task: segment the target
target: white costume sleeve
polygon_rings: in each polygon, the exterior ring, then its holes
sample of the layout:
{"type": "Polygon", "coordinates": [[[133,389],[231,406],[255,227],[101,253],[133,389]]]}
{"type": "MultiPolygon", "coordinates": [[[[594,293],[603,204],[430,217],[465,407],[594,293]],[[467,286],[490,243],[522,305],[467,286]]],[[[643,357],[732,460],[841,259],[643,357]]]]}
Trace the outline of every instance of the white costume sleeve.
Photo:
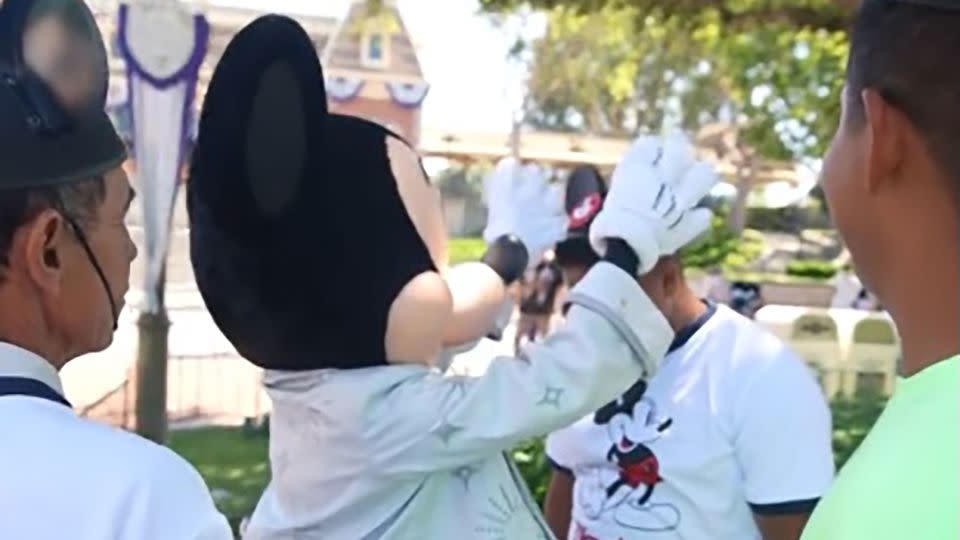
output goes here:
{"type": "Polygon", "coordinates": [[[487,458],[529,438],[545,434],[569,424],[615,398],[640,377],[651,374],[654,365],[665,353],[674,335],[668,323],[632,277],[609,263],[599,262],[570,294],[571,307],[565,325],[541,344],[532,345],[518,358],[506,357],[494,359],[484,375],[476,377],[446,377],[430,374],[390,389],[368,413],[367,440],[380,475],[413,474],[452,468],[487,458]]]}
{"type": "Polygon", "coordinates": [[[833,479],[834,465],[831,442],[831,415],[825,397],[807,367],[792,355],[769,359],[767,366],[744,390],[735,407],[735,450],[742,473],[746,498],[755,512],[761,514],[783,514],[807,512],[828,489],[833,479]]]}
{"type": "Polygon", "coordinates": [[[150,456],[152,463],[144,465],[151,473],[144,476],[136,492],[131,494],[128,511],[119,516],[125,521],[123,538],[143,540],[233,540],[234,536],[225,517],[216,509],[208,488],[200,475],[191,465],[171,451],[164,449],[150,456]]]}

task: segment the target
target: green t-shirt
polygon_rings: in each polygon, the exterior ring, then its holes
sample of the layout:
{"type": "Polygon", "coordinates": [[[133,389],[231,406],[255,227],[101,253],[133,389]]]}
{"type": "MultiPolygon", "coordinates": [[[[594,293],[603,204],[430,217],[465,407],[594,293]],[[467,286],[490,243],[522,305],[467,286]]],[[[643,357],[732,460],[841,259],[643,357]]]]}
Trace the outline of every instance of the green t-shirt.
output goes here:
{"type": "Polygon", "coordinates": [[[830,491],[817,507],[802,536],[803,540],[952,540],[960,538],[960,407],[960,356],[940,362],[907,379],[901,380],[891,400],[865,440],[845,466],[830,491]]]}

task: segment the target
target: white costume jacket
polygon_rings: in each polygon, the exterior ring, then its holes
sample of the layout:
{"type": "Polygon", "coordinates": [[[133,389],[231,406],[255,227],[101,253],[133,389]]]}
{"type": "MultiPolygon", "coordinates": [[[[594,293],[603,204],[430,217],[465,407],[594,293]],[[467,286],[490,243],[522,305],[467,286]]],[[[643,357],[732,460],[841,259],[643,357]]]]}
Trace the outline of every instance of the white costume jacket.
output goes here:
{"type": "Polygon", "coordinates": [[[339,540],[497,539],[526,540],[553,538],[507,452],[518,443],[566,426],[613,399],[640,377],[650,375],[656,360],[663,357],[674,335],[668,323],[631,277],[607,262],[598,263],[570,295],[571,308],[565,326],[544,342],[532,346],[519,358],[497,358],[481,377],[446,376],[420,365],[400,365],[351,370],[325,370],[302,373],[267,372],[266,384],[273,403],[270,448],[272,479],[245,531],[246,540],[312,539],[339,540]]]}

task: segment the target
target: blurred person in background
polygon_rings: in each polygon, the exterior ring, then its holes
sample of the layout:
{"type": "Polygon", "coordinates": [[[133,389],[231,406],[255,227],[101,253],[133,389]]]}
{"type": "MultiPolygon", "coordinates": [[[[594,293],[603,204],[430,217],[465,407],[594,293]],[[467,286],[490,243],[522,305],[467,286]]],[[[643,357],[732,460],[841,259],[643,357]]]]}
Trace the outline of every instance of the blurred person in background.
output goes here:
{"type": "Polygon", "coordinates": [[[729,305],[733,310],[747,318],[754,319],[756,313],[764,304],[761,287],[757,283],[743,282],[738,281],[731,284],[729,305]]]}
{"type": "Polygon", "coordinates": [[[538,341],[550,332],[551,322],[556,311],[557,297],[563,282],[559,267],[555,263],[553,252],[548,252],[536,266],[526,273],[522,286],[522,297],[519,306],[520,315],[517,326],[517,331],[515,339],[515,350],[519,350],[524,344],[538,341]]]}

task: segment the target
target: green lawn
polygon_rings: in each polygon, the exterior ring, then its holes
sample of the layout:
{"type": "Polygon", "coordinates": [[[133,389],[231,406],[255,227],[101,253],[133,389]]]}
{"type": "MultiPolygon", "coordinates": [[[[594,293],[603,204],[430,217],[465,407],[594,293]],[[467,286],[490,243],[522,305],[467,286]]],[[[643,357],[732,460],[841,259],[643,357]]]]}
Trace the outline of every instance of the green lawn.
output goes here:
{"type": "MultiPolygon", "coordinates": [[[[267,437],[264,431],[254,431],[237,428],[210,428],[176,432],[172,434],[170,446],[196,466],[207,482],[220,508],[236,528],[240,520],[251,513],[269,478],[269,466],[267,456],[267,437]]],[[[834,453],[838,468],[843,465],[863,439],[882,409],[884,401],[874,397],[833,403],[834,434],[833,439],[834,453]]],[[[539,440],[520,446],[513,455],[538,501],[542,501],[550,471],[539,440]]]]}
{"type": "MultiPolygon", "coordinates": [[[[731,281],[766,282],[784,284],[820,284],[827,283],[828,279],[791,275],[784,273],[770,273],[752,272],[730,268],[724,268],[724,276],[731,281]]],[[[454,238],[449,241],[449,258],[451,264],[455,264],[479,260],[485,252],[486,245],[482,238],[465,237],[467,238],[454,238]]],[[[705,273],[704,269],[693,267],[688,267],[685,272],[689,278],[701,278],[705,273]]]]}
{"type": "Polygon", "coordinates": [[[171,434],[170,447],[192,463],[205,479],[213,494],[221,511],[227,516],[235,530],[242,518],[250,515],[269,479],[267,436],[263,433],[256,433],[237,428],[204,428],[191,430],[178,431],[171,434]]]}

